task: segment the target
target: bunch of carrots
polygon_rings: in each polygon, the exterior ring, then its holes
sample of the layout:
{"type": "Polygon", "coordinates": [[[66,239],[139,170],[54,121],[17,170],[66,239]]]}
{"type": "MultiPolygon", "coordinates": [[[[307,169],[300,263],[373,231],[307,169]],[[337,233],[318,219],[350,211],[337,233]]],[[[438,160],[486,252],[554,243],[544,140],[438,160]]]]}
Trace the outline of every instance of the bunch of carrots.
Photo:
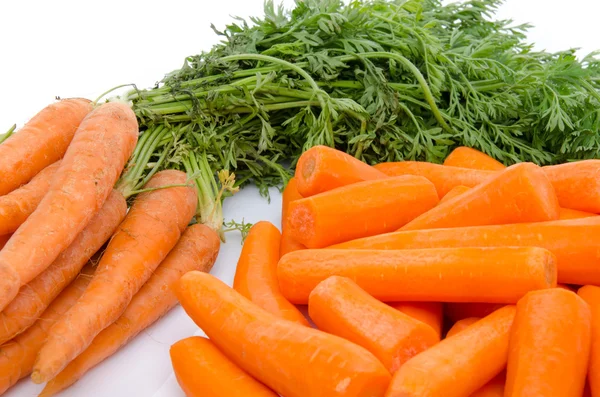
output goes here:
{"type": "Polygon", "coordinates": [[[468,148],[457,148],[442,165],[408,161],[371,166],[332,148],[317,146],[305,151],[298,162],[295,175],[284,189],[281,231],[267,221],[252,225],[239,259],[232,288],[207,273],[190,271],[175,284],[174,292],[186,311],[208,337],[190,337],[171,346],[171,361],[180,386],[188,396],[381,397],[515,397],[542,396],[563,397],[600,396],[600,252],[597,241],[600,229],[600,159],[543,167],[526,162],[506,167],[484,154],[468,148]],[[297,305],[308,305],[306,318],[297,305]]]}

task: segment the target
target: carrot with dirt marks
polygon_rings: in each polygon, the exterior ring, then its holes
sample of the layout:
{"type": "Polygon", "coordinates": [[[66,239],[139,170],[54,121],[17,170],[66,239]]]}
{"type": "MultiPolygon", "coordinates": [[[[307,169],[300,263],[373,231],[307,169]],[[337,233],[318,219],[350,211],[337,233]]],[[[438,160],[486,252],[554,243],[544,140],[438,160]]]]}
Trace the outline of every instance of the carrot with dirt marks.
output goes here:
{"type": "Polygon", "coordinates": [[[588,380],[592,396],[596,396],[600,395],[600,287],[588,285],[580,288],[577,293],[589,306],[591,310],[592,322],[592,329],[591,350],[588,374],[588,380]]]}
{"type": "Polygon", "coordinates": [[[297,190],[297,185],[296,178],[292,177],[288,182],[282,193],[281,236],[280,251],[279,255],[280,257],[289,252],[292,252],[298,250],[305,249],[306,247],[293,239],[289,234],[288,222],[286,221],[289,215],[289,203],[296,200],[303,198],[297,190]]]}
{"type": "Polygon", "coordinates": [[[455,149],[448,155],[443,164],[442,165],[481,170],[496,171],[506,169],[505,165],[486,154],[478,150],[471,148],[462,146],[455,149]]]}
{"type": "Polygon", "coordinates": [[[596,214],[600,213],[600,160],[586,160],[582,161],[570,162],[564,164],[542,167],[555,187],[559,202],[562,207],[596,214]]]}
{"type": "Polygon", "coordinates": [[[439,302],[390,302],[388,305],[405,314],[430,326],[436,333],[439,340],[441,337],[443,322],[443,304],[439,302]]]}

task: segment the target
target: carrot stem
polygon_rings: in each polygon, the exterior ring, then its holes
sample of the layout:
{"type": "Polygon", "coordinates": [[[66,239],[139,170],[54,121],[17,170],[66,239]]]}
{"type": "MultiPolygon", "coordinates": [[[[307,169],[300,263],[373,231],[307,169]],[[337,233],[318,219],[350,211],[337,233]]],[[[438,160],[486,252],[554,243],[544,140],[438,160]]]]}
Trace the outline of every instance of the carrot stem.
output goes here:
{"type": "Polygon", "coordinates": [[[0,135],[0,144],[10,137],[16,129],[16,124],[13,124],[5,134],[0,135]]]}

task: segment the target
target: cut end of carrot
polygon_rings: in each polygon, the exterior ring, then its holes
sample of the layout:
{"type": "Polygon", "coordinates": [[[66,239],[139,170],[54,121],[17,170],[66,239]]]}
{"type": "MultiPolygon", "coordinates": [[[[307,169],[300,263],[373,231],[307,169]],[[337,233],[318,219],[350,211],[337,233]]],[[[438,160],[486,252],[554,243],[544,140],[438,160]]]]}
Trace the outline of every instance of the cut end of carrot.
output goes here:
{"type": "Polygon", "coordinates": [[[308,247],[310,242],[314,238],[312,231],[316,230],[315,224],[315,218],[310,210],[309,206],[297,205],[299,206],[293,205],[296,203],[291,203],[290,206],[289,217],[289,221],[293,228],[294,233],[292,235],[293,238],[300,243],[308,247]]]}
{"type": "Polygon", "coordinates": [[[302,173],[303,179],[310,179],[310,178],[313,174],[316,167],[316,160],[314,155],[308,155],[304,163],[301,171],[302,173]]]}

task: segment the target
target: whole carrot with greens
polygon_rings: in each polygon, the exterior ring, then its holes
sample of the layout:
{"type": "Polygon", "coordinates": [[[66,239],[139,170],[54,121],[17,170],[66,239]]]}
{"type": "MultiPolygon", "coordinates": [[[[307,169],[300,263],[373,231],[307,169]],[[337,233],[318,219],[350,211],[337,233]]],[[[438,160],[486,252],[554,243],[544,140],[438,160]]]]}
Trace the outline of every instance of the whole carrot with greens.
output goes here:
{"type": "Polygon", "coordinates": [[[473,169],[495,171],[506,169],[505,165],[496,160],[490,156],[478,150],[468,147],[462,146],[453,150],[446,158],[442,164],[446,166],[450,166],[473,169]]]}
{"type": "Polygon", "coordinates": [[[390,302],[388,305],[405,314],[430,326],[436,333],[439,340],[441,337],[443,322],[443,304],[439,302],[390,302]]]}
{"type": "Polygon", "coordinates": [[[600,287],[588,285],[579,289],[577,293],[589,306],[591,310],[592,322],[592,329],[591,350],[588,374],[588,380],[592,396],[600,395],[600,287]]]}
{"type": "Polygon", "coordinates": [[[283,191],[282,196],[281,229],[280,257],[286,254],[286,253],[307,248],[290,237],[287,219],[289,215],[289,203],[296,200],[303,198],[297,190],[297,185],[296,178],[292,177],[288,182],[283,191]]]}

